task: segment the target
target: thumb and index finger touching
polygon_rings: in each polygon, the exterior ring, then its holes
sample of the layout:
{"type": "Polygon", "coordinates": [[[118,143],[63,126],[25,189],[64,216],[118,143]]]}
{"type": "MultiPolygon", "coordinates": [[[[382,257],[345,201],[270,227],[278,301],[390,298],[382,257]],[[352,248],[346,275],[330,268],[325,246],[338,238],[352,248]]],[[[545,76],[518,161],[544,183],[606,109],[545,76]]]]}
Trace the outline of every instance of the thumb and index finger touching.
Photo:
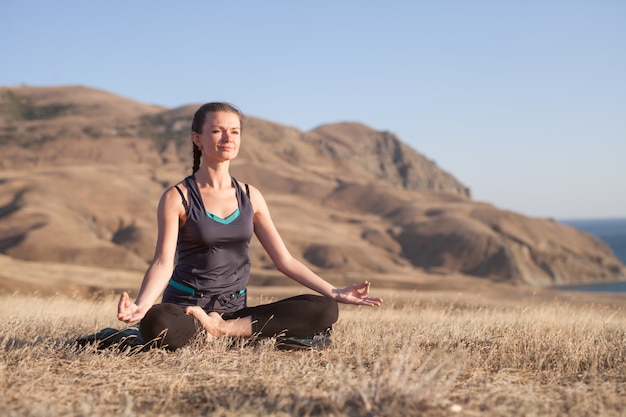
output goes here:
{"type": "Polygon", "coordinates": [[[127,292],[124,291],[120,297],[118,304],[118,315],[124,312],[128,311],[132,303],[129,296],[127,292]]]}
{"type": "Polygon", "coordinates": [[[138,307],[131,301],[127,292],[123,292],[119,299],[118,306],[118,312],[117,316],[119,320],[127,322],[131,322],[136,321],[141,318],[136,318],[137,314],[138,307]]]}
{"type": "Polygon", "coordinates": [[[356,304],[372,306],[378,306],[382,303],[383,299],[378,297],[370,297],[369,295],[371,283],[369,281],[365,281],[358,284],[354,284],[350,286],[352,294],[359,300],[356,304]]]}

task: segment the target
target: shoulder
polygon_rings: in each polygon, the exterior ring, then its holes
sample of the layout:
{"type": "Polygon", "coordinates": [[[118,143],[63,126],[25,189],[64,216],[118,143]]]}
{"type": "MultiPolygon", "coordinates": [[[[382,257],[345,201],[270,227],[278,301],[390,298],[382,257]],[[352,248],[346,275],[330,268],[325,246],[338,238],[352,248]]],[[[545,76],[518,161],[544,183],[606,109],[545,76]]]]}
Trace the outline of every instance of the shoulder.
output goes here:
{"type": "Polygon", "coordinates": [[[172,199],[177,197],[179,200],[183,197],[187,198],[188,190],[185,184],[182,181],[174,185],[168,187],[164,190],[162,194],[162,198],[167,200],[172,199]]]}
{"type": "Polygon", "coordinates": [[[257,187],[250,184],[242,182],[237,180],[240,186],[244,193],[248,196],[251,203],[254,209],[255,213],[260,209],[266,206],[264,198],[261,192],[257,187]]]}
{"type": "Polygon", "coordinates": [[[244,193],[251,199],[256,195],[260,195],[261,194],[258,188],[248,183],[243,182],[238,180],[236,180],[239,185],[239,186],[244,193]]]}
{"type": "Polygon", "coordinates": [[[189,197],[188,196],[188,190],[185,185],[184,180],[178,183],[165,189],[161,197],[160,201],[160,205],[168,211],[173,210],[177,212],[186,212],[187,210],[189,197]]]}

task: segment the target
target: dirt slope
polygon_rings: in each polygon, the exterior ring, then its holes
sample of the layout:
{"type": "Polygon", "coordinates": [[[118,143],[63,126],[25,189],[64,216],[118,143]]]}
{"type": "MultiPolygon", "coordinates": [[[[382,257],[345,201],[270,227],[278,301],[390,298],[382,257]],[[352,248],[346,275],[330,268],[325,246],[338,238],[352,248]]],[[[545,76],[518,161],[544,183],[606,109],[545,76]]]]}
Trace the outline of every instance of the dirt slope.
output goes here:
{"type": "MultiPolygon", "coordinates": [[[[495,281],[542,286],[555,284],[624,279],[626,270],[604,243],[588,235],[548,219],[531,218],[486,204],[472,201],[469,188],[389,132],[379,132],[357,122],[325,125],[308,132],[247,116],[244,126],[242,151],[233,164],[233,175],[262,189],[278,227],[292,252],[318,271],[339,276],[366,276],[411,277],[426,273],[440,279],[456,274],[486,278],[495,281]]],[[[162,191],[189,173],[191,164],[190,121],[197,104],[171,109],[139,103],[105,92],[84,87],[34,88],[0,88],[0,253],[16,260],[135,271],[142,271],[152,256],[156,234],[155,208],[162,191]]],[[[253,241],[251,255],[258,274],[271,274],[272,266],[257,242],[253,241]]]]}

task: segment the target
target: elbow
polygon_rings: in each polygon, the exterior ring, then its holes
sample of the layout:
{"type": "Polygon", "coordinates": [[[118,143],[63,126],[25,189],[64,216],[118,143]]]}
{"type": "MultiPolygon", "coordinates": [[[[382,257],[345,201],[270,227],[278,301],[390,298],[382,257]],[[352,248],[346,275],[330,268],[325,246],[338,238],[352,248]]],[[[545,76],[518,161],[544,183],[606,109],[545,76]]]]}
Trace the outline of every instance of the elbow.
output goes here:
{"type": "Polygon", "coordinates": [[[173,271],[174,267],[174,262],[164,261],[160,259],[154,259],[150,264],[150,269],[161,269],[169,271],[173,271]]]}
{"type": "Polygon", "coordinates": [[[289,276],[291,272],[293,269],[293,262],[296,260],[292,257],[287,257],[289,258],[282,258],[275,261],[274,264],[277,270],[283,274],[289,276]]]}
{"type": "Polygon", "coordinates": [[[289,269],[285,267],[285,265],[281,263],[275,263],[275,266],[278,271],[283,274],[288,275],[288,273],[289,269]]]}

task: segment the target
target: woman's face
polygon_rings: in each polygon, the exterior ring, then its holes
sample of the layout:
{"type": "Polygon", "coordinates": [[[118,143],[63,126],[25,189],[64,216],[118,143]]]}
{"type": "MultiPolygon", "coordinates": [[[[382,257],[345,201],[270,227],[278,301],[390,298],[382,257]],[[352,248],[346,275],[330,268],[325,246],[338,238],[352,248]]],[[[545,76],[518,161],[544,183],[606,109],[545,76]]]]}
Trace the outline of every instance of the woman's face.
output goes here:
{"type": "Polygon", "coordinates": [[[238,153],[240,144],[241,126],[240,120],[237,114],[230,112],[208,112],[205,117],[205,122],[202,129],[202,133],[192,132],[192,139],[197,146],[201,149],[203,157],[218,161],[223,161],[230,160],[236,157],[238,153]]]}

